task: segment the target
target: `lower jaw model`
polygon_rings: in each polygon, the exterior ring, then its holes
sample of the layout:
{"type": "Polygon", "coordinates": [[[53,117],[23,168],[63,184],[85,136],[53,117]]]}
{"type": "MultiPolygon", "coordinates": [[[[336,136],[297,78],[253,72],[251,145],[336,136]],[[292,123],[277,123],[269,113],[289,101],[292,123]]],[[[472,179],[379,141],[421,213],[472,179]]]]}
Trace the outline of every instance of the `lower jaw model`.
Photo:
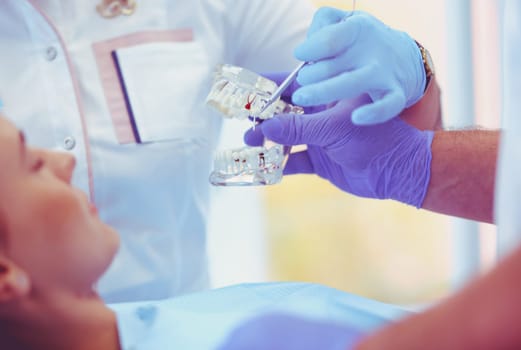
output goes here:
{"type": "Polygon", "coordinates": [[[289,153],[289,147],[277,144],[272,144],[271,146],[251,147],[246,147],[224,150],[216,152],[214,159],[214,169],[210,176],[210,183],[217,186],[237,186],[260,185],[269,185],[278,183],[282,178],[282,172],[289,153]]]}

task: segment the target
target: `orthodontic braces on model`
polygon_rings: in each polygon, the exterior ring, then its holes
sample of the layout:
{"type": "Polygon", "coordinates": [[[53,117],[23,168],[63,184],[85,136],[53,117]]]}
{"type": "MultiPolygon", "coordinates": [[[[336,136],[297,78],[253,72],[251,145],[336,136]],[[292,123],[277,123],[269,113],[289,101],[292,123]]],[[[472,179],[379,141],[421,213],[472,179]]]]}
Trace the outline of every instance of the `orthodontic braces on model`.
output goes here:
{"type": "MultiPolygon", "coordinates": [[[[257,121],[272,118],[275,114],[286,113],[292,113],[301,114],[305,111],[300,107],[291,105],[279,99],[265,108],[271,95],[279,88],[276,83],[253,72],[243,68],[227,64],[217,65],[214,77],[214,81],[210,92],[206,99],[206,103],[220,112],[223,117],[242,120],[249,117],[253,119],[254,126],[257,121]]],[[[209,179],[211,184],[217,186],[235,186],[268,185],[279,183],[282,178],[282,173],[290,151],[290,147],[277,144],[265,138],[263,146],[257,147],[244,146],[240,148],[217,151],[214,158],[214,168],[209,179]]]]}

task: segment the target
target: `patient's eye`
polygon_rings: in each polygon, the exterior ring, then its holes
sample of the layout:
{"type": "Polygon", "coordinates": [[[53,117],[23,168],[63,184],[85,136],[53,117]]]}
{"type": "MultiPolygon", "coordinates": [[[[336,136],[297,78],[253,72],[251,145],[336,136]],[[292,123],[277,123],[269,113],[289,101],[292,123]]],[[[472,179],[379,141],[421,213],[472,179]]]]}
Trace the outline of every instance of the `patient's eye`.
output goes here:
{"type": "Polygon", "coordinates": [[[31,168],[31,170],[37,172],[35,171],[39,171],[42,168],[44,164],[44,160],[42,158],[38,158],[32,163],[31,168]]]}

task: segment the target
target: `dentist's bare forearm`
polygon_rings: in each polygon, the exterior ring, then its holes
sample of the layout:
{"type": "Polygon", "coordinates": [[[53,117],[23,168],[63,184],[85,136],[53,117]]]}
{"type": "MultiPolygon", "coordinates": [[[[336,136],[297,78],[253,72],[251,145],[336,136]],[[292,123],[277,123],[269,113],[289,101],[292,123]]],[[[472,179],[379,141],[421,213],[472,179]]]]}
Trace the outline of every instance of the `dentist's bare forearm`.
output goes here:
{"type": "Polygon", "coordinates": [[[386,327],[362,340],[355,349],[359,350],[428,349],[471,349],[475,350],[502,349],[521,349],[521,305],[519,298],[521,291],[521,285],[518,281],[521,264],[521,248],[518,248],[514,253],[503,261],[493,270],[447,300],[428,310],[386,327]]]}
{"type": "Polygon", "coordinates": [[[432,162],[430,183],[422,208],[440,213],[487,222],[493,222],[493,203],[495,175],[499,136],[499,131],[470,130],[452,131],[441,130],[442,124],[441,115],[440,90],[434,78],[422,99],[413,106],[403,111],[400,115],[402,119],[411,125],[421,130],[436,130],[432,146],[432,162]]]}
{"type": "Polygon", "coordinates": [[[432,142],[432,152],[431,175],[429,186],[422,208],[443,214],[492,223],[493,218],[494,189],[496,170],[496,165],[500,132],[496,131],[476,130],[466,130],[462,131],[437,131],[432,142]]]}

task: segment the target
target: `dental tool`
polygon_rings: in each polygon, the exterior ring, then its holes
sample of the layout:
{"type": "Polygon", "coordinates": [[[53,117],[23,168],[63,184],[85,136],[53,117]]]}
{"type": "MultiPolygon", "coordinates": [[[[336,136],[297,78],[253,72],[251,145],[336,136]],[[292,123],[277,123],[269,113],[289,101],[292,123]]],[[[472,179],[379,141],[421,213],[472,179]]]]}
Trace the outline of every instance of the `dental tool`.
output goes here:
{"type": "MultiPolygon", "coordinates": [[[[301,62],[286,78],[266,101],[260,112],[261,113],[263,112],[270,106],[275,102],[278,101],[282,94],[291,84],[295,80],[297,76],[299,71],[307,64],[311,64],[314,62],[301,62]]],[[[341,20],[343,21],[347,20],[351,16],[352,16],[356,8],[356,0],[352,0],[352,11],[345,17],[341,20]]]]}
{"type": "Polygon", "coordinates": [[[301,62],[286,78],[279,86],[274,92],[265,102],[265,104],[261,110],[261,113],[265,110],[275,102],[278,101],[283,92],[288,88],[295,79],[299,72],[301,68],[302,68],[308,63],[306,62],[301,62]]]}

